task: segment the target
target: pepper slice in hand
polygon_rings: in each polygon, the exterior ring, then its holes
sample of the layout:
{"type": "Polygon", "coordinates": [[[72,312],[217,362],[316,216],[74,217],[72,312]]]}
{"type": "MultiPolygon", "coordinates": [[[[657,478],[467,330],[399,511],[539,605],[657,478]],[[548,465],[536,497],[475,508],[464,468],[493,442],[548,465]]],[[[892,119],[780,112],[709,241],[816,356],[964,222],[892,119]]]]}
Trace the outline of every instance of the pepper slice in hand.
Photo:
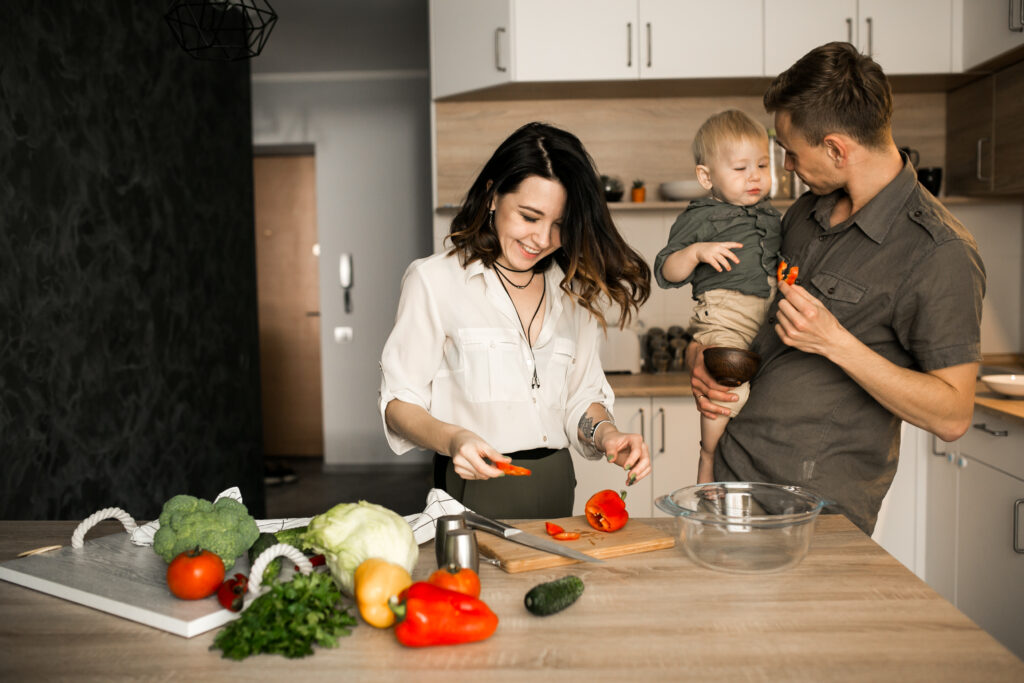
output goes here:
{"type": "Polygon", "coordinates": [[[629,516],[625,506],[625,490],[618,493],[612,490],[607,489],[596,493],[585,504],[585,513],[588,523],[596,530],[608,532],[616,531],[625,525],[629,516]]]}
{"type": "Polygon", "coordinates": [[[428,579],[428,583],[459,592],[475,597],[479,597],[481,589],[479,577],[475,571],[470,568],[460,568],[455,565],[450,565],[445,568],[441,568],[432,573],[428,579]]]}
{"type": "Polygon", "coordinates": [[[533,474],[528,468],[512,465],[511,463],[507,463],[503,461],[492,462],[493,466],[500,470],[507,475],[518,476],[529,476],[533,474]]]}
{"type": "Polygon", "coordinates": [[[477,598],[420,581],[413,584],[396,598],[390,599],[389,604],[399,621],[394,630],[398,641],[408,647],[457,644],[484,640],[494,633],[498,624],[498,617],[485,603],[477,598]]]}
{"type": "Polygon", "coordinates": [[[783,280],[789,285],[794,284],[798,276],[799,270],[798,266],[788,264],[785,260],[780,260],[776,270],[777,281],[781,282],[783,280]]]}

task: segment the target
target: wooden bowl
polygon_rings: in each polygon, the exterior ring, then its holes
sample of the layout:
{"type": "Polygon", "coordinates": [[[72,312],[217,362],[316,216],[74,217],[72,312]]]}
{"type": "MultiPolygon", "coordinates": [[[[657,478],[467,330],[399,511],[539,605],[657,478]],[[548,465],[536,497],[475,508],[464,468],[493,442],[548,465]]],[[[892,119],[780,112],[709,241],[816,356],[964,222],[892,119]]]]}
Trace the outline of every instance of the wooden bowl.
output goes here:
{"type": "Polygon", "coordinates": [[[703,355],[705,366],[717,382],[725,386],[734,387],[749,381],[757,371],[760,361],[760,356],[754,352],[744,349],[728,347],[711,347],[704,350],[703,355]]]}

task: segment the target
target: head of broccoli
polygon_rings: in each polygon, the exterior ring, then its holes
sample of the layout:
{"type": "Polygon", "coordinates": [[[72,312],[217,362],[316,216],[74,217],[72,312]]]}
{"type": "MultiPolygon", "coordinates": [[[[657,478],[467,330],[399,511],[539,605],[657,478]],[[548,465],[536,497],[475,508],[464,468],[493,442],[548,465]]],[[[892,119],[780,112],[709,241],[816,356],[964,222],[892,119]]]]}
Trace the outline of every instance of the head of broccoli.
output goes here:
{"type": "Polygon", "coordinates": [[[165,503],[159,518],[159,528],[154,537],[154,551],[168,562],[182,552],[197,547],[211,551],[218,555],[224,563],[226,572],[232,568],[237,557],[244,554],[260,535],[255,521],[243,504],[231,498],[222,498],[213,503],[206,500],[183,494],[174,496],[165,503]]]}

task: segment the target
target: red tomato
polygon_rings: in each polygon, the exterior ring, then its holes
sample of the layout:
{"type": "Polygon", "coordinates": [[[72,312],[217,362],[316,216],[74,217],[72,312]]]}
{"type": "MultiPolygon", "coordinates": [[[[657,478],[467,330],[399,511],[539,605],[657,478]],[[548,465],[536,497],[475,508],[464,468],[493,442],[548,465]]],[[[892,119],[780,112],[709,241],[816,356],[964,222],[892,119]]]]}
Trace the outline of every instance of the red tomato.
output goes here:
{"type": "Polygon", "coordinates": [[[439,569],[430,576],[427,582],[436,586],[468,595],[475,598],[479,597],[481,589],[480,581],[476,572],[469,568],[458,569],[454,565],[447,568],[439,569]]]}
{"type": "Polygon", "coordinates": [[[224,563],[217,554],[197,548],[179,554],[170,563],[167,570],[167,583],[172,594],[181,599],[192,600],[205,598],[217,592],[224,580],[225,574],[224,563]]]}

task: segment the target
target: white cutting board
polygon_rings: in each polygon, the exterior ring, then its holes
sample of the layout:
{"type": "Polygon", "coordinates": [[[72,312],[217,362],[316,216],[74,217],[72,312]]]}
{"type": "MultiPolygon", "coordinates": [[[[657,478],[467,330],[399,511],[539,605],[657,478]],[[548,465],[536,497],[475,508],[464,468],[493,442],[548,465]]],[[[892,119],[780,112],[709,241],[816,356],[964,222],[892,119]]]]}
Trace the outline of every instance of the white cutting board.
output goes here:
{"type": "MultiPolygon", "coordinates": [[[[188,638],[218,627],[236,618],[238,614],[222,608],[214,596],[200,600],[180,600],[170,593],[166,583],[167,563],[149,547],[134,545],[126,532],[86,541],[80,550],[67,546],[58,550],[17,559],[0,564],[1,579],[188,638]]],[[[228,575],[238,572],[249,575],[249,560],[243,556],[238,559],[228,575]]]]}

